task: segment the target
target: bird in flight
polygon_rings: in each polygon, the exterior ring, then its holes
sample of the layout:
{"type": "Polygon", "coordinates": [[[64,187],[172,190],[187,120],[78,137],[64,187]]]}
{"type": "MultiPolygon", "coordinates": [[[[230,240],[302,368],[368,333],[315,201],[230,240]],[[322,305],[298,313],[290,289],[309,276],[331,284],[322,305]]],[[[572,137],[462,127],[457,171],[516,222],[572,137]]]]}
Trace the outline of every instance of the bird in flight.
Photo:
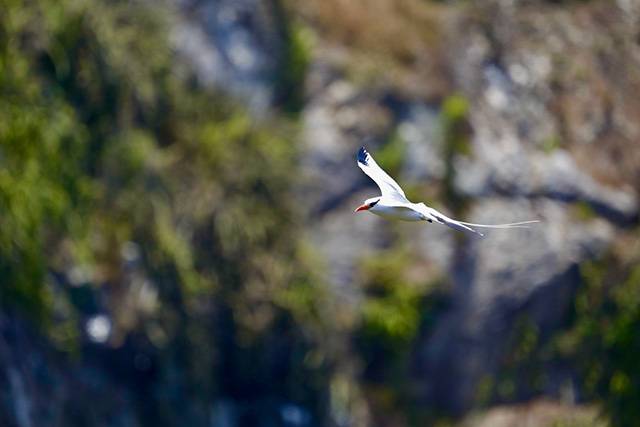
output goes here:
{"type": "Polygon", "coordinates": [[[455,220],[422,203],[412,203],[406,197],[404,192],[394,179],[389,176],[375,161],[365,148],[361,147],[358,152],[357,157],[358,166],[377,184],[381,192],[381,196],[369,198],[353,212],[367,211],[388,219],[408,221],[425,221],[438,223],[460,231],[469,232],[484,236],[474,228],[508,229],[513,228],[527,228],[527,224],[538,223],[538,220],[493,225],[469,223],[455,220]]]}

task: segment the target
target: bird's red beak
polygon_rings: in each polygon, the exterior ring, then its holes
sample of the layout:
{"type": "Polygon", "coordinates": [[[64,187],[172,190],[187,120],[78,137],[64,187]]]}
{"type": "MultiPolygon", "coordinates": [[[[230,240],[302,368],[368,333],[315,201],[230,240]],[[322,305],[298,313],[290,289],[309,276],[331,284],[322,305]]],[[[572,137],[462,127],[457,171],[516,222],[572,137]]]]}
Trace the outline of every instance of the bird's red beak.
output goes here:
{"type": "Polygon", "coordinates": [[[366,204],[364,204],[355,209],[354,213],[357,212],[361,211],[365,211],[371,208],[370,207],[370,206],[366,204]]]}

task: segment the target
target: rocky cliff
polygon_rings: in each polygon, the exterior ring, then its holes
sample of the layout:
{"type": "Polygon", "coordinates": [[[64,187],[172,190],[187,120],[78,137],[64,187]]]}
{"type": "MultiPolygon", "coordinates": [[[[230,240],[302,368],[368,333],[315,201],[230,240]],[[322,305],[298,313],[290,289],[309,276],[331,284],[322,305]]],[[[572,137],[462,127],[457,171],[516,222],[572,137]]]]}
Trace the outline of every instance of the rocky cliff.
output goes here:
{"type": "MultiPolygon", "coordinates": [[[[395,87],[383,66],[367,84],[351,81],[345,68],[354,67],[349,58],[336,61],[334,50],[353,48],[357,56],[359,46],[336,46],[324,40],[309,73],[309,100],[303,112],[305,168],[311,182],[305,194],[312,204],[310,229],[330,265],[330,283],[359,303],[359,289],[354,283],[359,260],[395,243],[386,228],[397,228],[421,262],[432,263],[450,285],[449,304],[430,331],[419,338],[420,348],[416,355],[416,371],[423,383],[425,400],[458,413],[475,405],[487,378],[493,378],[514,349],[510,345],[523,318],[545,340],[566,320],[576,291],[581,285],[580,264],[602,254],[638,221],[638,178],[636,166],[640,128],[634,123],[640,110],[635,98],[640,82],[633,74],[640,58],[636,29],[640,10],[634,2],[602,3],[493,1],[432,11],[441,18],[437,44],[414,55],[427,52],[441,57],[427,59],[448,72],[444,96],[434,92],[441,75],[426,76],[419,60],[402,71],[414,75],[413,87],[395,87]],[[379,219],[349,215],[349,209],[378,190],[353,165],[353,152],[364,143],[376,155],[392,143],[401,153],[395,172],[401,183],[414,190],[411,195],[477,223],[497,223],[536,218],[543,223],[525,231],[493,231],[485,239],[465,238],[429,225],[390,225],[379,219]]],[[[558,397],[576,372],[563,368],[533,387],[517,385],[523,397],[539,391],[558,397]]],[[[395,16],[378,16],[381,21],[392,21],[395,16]]],[[[402,15],[402,7],[387,12],[402,15]]],[[[331,2],[337,12],[343,3],[331,2]]],[[[410,36],[398,31],[396,37],[410,36]]]]}
{"type": "MultiPolygon", "coordinates": [[[[108,152],[87,175],[105,184],[97,187],[102,210],[113,210],[116,220],[100,214],[89,248],[96,248],[97,267],[74,283],[82,250],[65,252],[65,236],[76,222],[53,231],[43,245],[53,262],[45,262],[41,281],[56,291],[55,304],[67,298],[76,309],[62,321],[80,324],[74,355],[59,351],[19,309],[0,315],[0,422],[10,426],[38,426],[43,416],[56,425],[146,425],[144,420],[172,425],[183,415],[195,425],[231,426],[236,425],[412,425],[498,403],[520,402],[539,396],[575,405],[589,398],[575,358],[557,356],[554,341],[576,318],[576,295],[591,282],[584,268],[604,259],[623,266],[635,259],[627,245],[637,233],[640,186],[640,77],[640,3],[632,1],[543,1],[427,2],[419,0],[177,1],[166,2],[161,20],[171,62],[153,68],[107,69],[100,91],[83,83],[88,71],[56,56],[56,43],[36,31],[26,30],[25,47],[48,53],[35,60],[58,89],[82,122],[75,139],[99,129],[90,141],[95,150],[128,139],[129,127],[147,132],[147,139],[134,137],[138,166],[123,161],[122,147],[108,152]],[[429,224],[393,224],[368,214],[353,214],[353,208],[379,190],[355,165],[355,152],[363,144],[400,183],[411,197],[468,222],[493,223],[540,219],[540,224],[525,230],[494,230],[481,239],[429,224]],[[175,84],[172,75],[194,91],[208,93],[207,99],[187,98],[189,106],[171,102],[175,84]],[[103,311],[114,335],[95,341],[86,325],[103,311]],[[122,106],[104,115],[119,128],[114,137],[90,105],[122,106]],[[119,186],[131,186],[154,201],[119,193],[119,186]],[[241,232],[246,211],[263,219],[241,232]],[[127,248],[135,252],[139,270],[131,270],[127,248]],[[109,98],[115,82],[123,82],[124,92],[109,98]],[[217,118],[208,125],[200,119],[203,110],[217,118]],[[157,89],[144,92],[147,73],[157,89]],[[272,140],[259,129],[278,127],[272,140]],[[230,117],[239,104],[249,115],[230,117]],[[88,310],[84,297],[98,301],[88,310]],[[207,110],[218,97],[226,102],[207,110]]],[[[93,52],[96,62],[137,57],[115,49],[102,55],[100,32],[75,53],[93,52]]],[[[88,17],[75,24],[92,35],[88,17]]],[[[59,29],[59,43],[69,42],[59,29]]]]}

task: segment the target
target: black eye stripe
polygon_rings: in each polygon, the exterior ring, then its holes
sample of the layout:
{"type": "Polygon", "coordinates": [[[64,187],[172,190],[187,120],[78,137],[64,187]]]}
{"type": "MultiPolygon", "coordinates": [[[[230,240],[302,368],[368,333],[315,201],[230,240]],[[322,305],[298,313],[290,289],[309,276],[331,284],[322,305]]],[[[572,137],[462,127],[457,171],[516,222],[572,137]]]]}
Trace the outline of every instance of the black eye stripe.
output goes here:
{"type": "Polygon", "coordinates": [[[379,199],[373,202],[371,202],[369,206],[372,207],[376,205],[379,201],[379,199]]]}

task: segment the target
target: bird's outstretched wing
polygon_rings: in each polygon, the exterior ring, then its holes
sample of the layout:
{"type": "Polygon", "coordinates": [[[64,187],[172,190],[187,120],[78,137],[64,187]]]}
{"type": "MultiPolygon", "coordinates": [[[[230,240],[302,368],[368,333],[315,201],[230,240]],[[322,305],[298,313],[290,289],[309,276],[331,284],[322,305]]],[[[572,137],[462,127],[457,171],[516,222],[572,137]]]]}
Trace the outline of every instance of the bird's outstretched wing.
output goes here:
{"type": "Polygon", "coordinates": [[[364,147],[361,147],[358,152],[357,157],[358,166],[377,184],[380,189],[382,196],[395,198],[400,201],[407,201],[406,197],[404,192],[394,179],[389,176],[375,161],[372,156],[368,153],[364,147]]]}
{"type": "Polygon", "coordinates": [[[528,228],[528,225],[540,222],[539,220],[535,220],[512,223],[490,225],[486,224],[478,224],[459,221],[450,218],[436,210],[427,206],[423,203],[416,204],[418,210],[429,220],[439,223],[460,231],[471,232],[483,236],[485,235],[472,227],[481,228],[500,229],[523,228],[528,228]]]}

